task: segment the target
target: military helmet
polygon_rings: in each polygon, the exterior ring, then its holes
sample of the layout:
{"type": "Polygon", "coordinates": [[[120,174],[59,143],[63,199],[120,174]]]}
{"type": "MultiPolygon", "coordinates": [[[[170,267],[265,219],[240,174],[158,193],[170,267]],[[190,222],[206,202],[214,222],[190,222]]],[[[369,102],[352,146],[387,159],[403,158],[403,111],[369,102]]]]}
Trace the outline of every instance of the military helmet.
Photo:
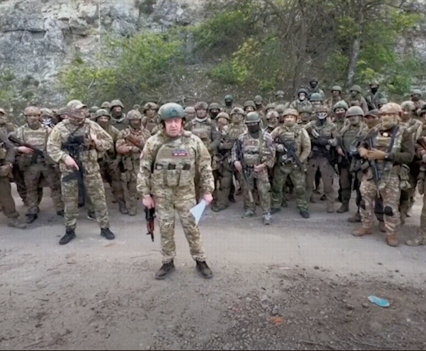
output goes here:
{"type": "Polygon", "coordinates": [[[256,95],[254,99],[255,104],[260,104],[264,101],[263,100],[262,96],[258,95],[256,95]]]}
{"type": "Polygon", "coordinates": [[[374,110],[369,110],[365,115],[364,117],[372,116],[377,117],[379,117],[379,110],[377,109],[372,109],[374,110]]]}
{"type": "Polygon", "coordinates": [[[101,104],[101,108],[104,109],[110,109],[111,106],[110,103],[111,102],[105,101],[101,104]]]}
{"type": "Polygon", "coordinates": [[[118,106],[122,108],[123,109],[124,109],[124,105],[123,104],[120,100],[116,99],[112,101],[111,100],[110,107],[111,111],[114,107],[118,106]]]}
{"type": "Polygon", "coordinates": [[[323,98],[322,98],[321,94],[317,93],[313,93],[310,98],[311,103],[312,102],[315,102],[322,101],[323,98]]]}
{"type": "Polygon", "coordinates": [[[415,95],[419,95],[421,98],[422,94],[422,91],[419,89],[413,89],[411,93],[411,96],[415,95]]]}
{"type": "Polygon", "coordinates": [[[97,106],[91,106],[88,111],[90,113],[94,113],[99,110],[99,107],[97,106]]]}
{"type": "Polygon", "coordinates": [[[320,105],[315,108],[315,113],[322,112],[324,112],[328,114],[329,112],[329,108],[327,106],[323,105],[320,105]]]}
{"type": "Polygon", "coordinates": [[[276,104],[274,103],[270,103],[266,106],[265,111],[268,111],[270,109],[275,109],[276,104]]]}
{"type": "Polygon", "coordinates": [[[292,115],[296,117],[300,116],[299,115],[298,111],[292,108],[289,108],[284,111],[283,116],[292,115]]]}
{"type": "Polygon", "coordinates": [[[275,95],[276,97],[281,95],[284,96],[284,91],[280,90],[276,92],[275,95]]]}
{"type": "Polygon", "coordinates": [[[142,107],[138,104],[134,104],[132,108],[133,109],[138,110],[142,107]]]}
{"type": "Polygon", "coordinates": [[[195,107],[195,110],[208,110],[208,106],[207,102],[201,101],[200,101],[196,103],[194,107],[195,107]]]}
{"type": "Polygon", "coordinates": [[[361,107],[357,106],[353,106],[349,108],[346,113],[346,118],[353,116],[364,116],[364,112],[361,107]]]}
{"type": "Polygon", "coordinates": [[[152,102],[148,102],[144,105],[143,110],[143,112],[145,112],[149,109],[152,109],[157,111],[158,109],[158,105],[156,103],[152,102]]]}
{"type": "Polygon", "coordinates": [[[32,115],[41,115],[41,113],[40,108],[39,108],[35,106],[30,106],[25,108],[24,113],[25,116],[32,115]]]}
{"type": "Polygon", "coordinates": [[[132,110],[127,113],[127,118],[129,121],[132,120],[142,120],[142,114],[137,110],[132,110]]]}
{"type": "Polygon", "coordinates": [[[388,99],[385,97],[383,97],[379,99],[378,102],[379,105],[383,105],[388,103],[388,99]]]}
{"type": "MultiPolygon", "coordinates": [[[[97,119],[98,117],[105,116],[111,118],[110,113],[109,114],[108,110],[104,109],[99,109],[95,112],[94,117],[94,119],[97,119]]],[[[130,112],[132,112],[131,110],[130,112]]]]}
{"type": "Polygon", "coordinates": [[[412,111],[416,110],[416,108],[414,104],[411,100],[407,100],[409,101],[405,101],[401,103],[401,106],[402,110],[407,111],[412,111]]]}
{"type": "Polygon", "coordinates": [[[286,107],[286,105],[282,104],[278,104],[275,108],[275,110],[279,113],[283,113],[285,111],[286,107]]]}
{"type": "Polygon", "coordinates": [[[54,117],[54,115],[53,111],[47,108],[41,108],[40,111],[42,116],[46,116],[52,118],[54,117]]]}
{"type": "Polygon", "coordinates": [[[233,101],[233,96],[231,95],[226,95],[224,99],[224,101],[233,101]]]}
{"type": "Polygon", "coordinates": [[[224,112],[220,112],[216,117],[216,121],[217,120],[220,118],[224,118],[228,120],[229,121],[230,121],[230,117],[228,113],[224,112]]]}
{"type": "Polygon", "coordinates": [[[372,80],[371,80],[369,84],[370,86],[374,85],[379,86],[379,84],[378,80],[374,79],[372,80]]]}
{"type": "Polygon", "coordinates": [[[249,112],[246,117],[245,122],[246,124],[251,123],[259,123],[260,121],[260,115],[256,112],[249,112]]]}
{"type": "Polygon", "coordinates": [[[0,108],[0,114],[6,115],[6,111],[2,108],[0,108]]]}
{"type": "Polygon", "coordinates": [[[273,117],[278,118],[279,118],[279,113],[277,111],[273,110],[271,111],[269,111],[266,115],[266,119],[268,120],[273,117]]]}
{"type": "Polygon", "coordinates": [[[87,108],[87,105],[83,104],[80,100],[72,100],[67,103],[67,107],[69,107],[73,109],[76,109],[87,108]]]}
{"type": "Polygon", "coordinates": [[[396,103],[390,102],[392,103],[388,103],[382,106],[379,111],[379,114],[398,114],[402,112],[402,110],[401,106],[396,103]]]}
{"type": "Polygon", "coordinates": [[[195,113],[195,109],[194,106],[186,106],[185,108],[185,112],[188,113],[188,112],[193,113],[195,113]]]}
{"type": "Polygon", "coordinates": [[[362,93],[361,87],[358,85],[353,85],[350,89],[350,91],[355,91],[359,93],[362,93]]]}
{"type": "Polygon", "coordinates": [[[184,118],[185,116],[185,112],[182,106],[176,103],[167,103],[163,105],[159,109],[158,113],[160,117],[160,120],[163,121],[170,119],[177,118],[184,118]]]}
{"type": "Polygon", "coordinates": [[[333,110],[334,111],[338,108],[345,108],[343,109],[348,110],[349,107],[347,103],[345,102],[347,101],[341,100],[342,101],[338,101],[335,105],[334,103],[333,110]]]}
{"type": "Polygon", "coordinates": [[[220,110],[220,105],[218,103],[212,102],[214,103],[210,103],[210,104],[208,107],[209,112],[210,110],[215,109],[220,110]]]}
{"type": "Polygon", "coordinates": [[[231,112],[230,114],[231,116],[235,114],[240,114],[244,116],[246,115],[245,111],[242,108],[238,107],[234,107],[231,112]]]}
{"type": "Polygon", "coordinates": [[[248,100],[244,102],[243,106],[244,110],[248,107],[254,107],[252,108],[256,109],[256,106],[254,101],[252,100],[248,100]]]}
{"type": "Polygon", "coordinates": [[[342,88],[340,86],[336,85],[334,87],[333,85],[330,91],[337,91],[342,92],[342,88]]]}
{"type": "Polygon", "coordinates": [[[309,94],[307,90],[308,89],[303,88],[299,88],[301,89],[298,89],[297,94],[298,97],[300,93],[304,93],[307,97],[309,94]]]}

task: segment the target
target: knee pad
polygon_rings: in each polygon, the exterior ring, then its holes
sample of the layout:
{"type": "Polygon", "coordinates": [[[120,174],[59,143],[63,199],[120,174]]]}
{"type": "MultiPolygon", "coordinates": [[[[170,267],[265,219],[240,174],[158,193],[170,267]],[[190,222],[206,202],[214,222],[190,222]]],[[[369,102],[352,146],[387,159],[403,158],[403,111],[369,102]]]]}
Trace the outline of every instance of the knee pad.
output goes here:
{"type": "Polygon", "coordinates": [[[364,210],[366,210],[366,205],[364,199],[361,199],[359,206],[364,210]]]}
{"type": "Polygon", "coordinates": [[[384,215],[392,217],[394,215],[393,210],[390,206],[385,206],[384,209],[384,215]]]}

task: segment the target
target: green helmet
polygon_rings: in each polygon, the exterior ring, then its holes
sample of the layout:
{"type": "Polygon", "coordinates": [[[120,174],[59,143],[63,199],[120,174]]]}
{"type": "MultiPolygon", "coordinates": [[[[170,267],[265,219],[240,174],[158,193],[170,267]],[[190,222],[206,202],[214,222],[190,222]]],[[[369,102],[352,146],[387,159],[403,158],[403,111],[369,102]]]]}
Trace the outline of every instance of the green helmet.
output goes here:
{"type": "Polygon", "coordinates": [[[334,111],[338,108],[345,108],[343,109],[348,110],[349,107],[347,103],[345,102],[347,101],[342,100],[340,101],[338,101],[333,107],[333,111],[334,111]]]}
{"type": "Polygon", "coordinates": [[[401,108],[406,111],[412,111],[416,110],[416,108],[414,104],[411,100],[407,100],[409,101],[405,101],[401,103],[401,108]]]}
{"type": "Polygon", "coordinates": [[[255,96],[254,100],[255,104],[261,104],[263,102],[263,98],[259,95],[255,96]]]}
{"type": "Polygon", "coordinates": [[[370,86],[374,85],[379,86],[379,82],[375,79],[371,80],[369,84],[370,86]]]}
{"type": "Polygon", "coordinates": [[[112,109],[117,106],[122,107],[120,108],[124,109],[124,106],[120,100],[116,99],[116,100],[111,101],[110,105],[110,109],[112,109]]]}
{"type": "Polygon", "coordinates": [[[388,103],[388,99],[385,97],[383,97],[379,99],[378,103],[379,105],[383,105],[388,103]]]}
{"type": "Polygon", "coordinates": [[[95,106],[91,106],[88,111],[90,113],[94,113],[99,110],[99,107],[95,106]]]}
{"type": "Polygon", "coordinates": [[[275,103],[270,103],[266,106],[265,111],[268,112],[268,110],[273,109],[275,109],[275,105],[276,107],[275,103]]]}
{"type": "Polygon", "coordinates": [[[322,101],[322,97],[321,94],[317,93],[313,93],[310,98],[310,99],[311,102],[315,102],[322,101]]]}
{"type": "Polygon", "coordinates": [[[278,104],[275,108],[275,110],[279,113],[283,113],[285,111],[286,107],[286,105],[282,104],[278,104]]]}
{"type": "Polygon", "coordinates": [[[233,96],[231,95],[226,95],[224,99],[224,101],[233,101],[233,96]]]}
{"type": "Polygon", "coordinates": [[[220,105],[218,103],[212,102],[214,103],[210,103],[210,104],[208,107],[209,112],[210,110],[215,109],[220,110],[220,105]]]}
{"type": "Polygon", "coordinates": [[[342,88],[340,86],[336,85],[332,87],[331,90],[332,91],[337,91],[342,92],[342,88]]]}
{"type": "Polygon", "coordinates": [[[247,114],[245,121],[246,124],[251,123],[260,123],[260,117],[258,113],[256,112],[251,112],[247,114]]]}
{"type": "Polygon", "coordinates": [[[362,93],[361,87],[358,85],[353,85],[350,89],[350,91],[355,91],[359,93],[362,93]]]}
{"type": "Polygon", "coordinates": [[[415,95],[419,95],[421,98],[422,94],[422,91],[419,89],[413,89],[411,93],[411,96],[415,95]]]}
{"type": "Polygon", "coordinates": [[[102,116],[106,116],[110,118],[111,118],[110,113],[105,109],[99,109],[95,112],[94,117],[94,119],[98,119],[97,118],[102,116]]]}
{"type": "Polygon", "coordinates": [[[300,93],[304,93],[307,97],[309,95],[308,91],[304,88],[300,88],[297,92],[297,96],[299,96],[300,93]]]}
{"type": "Polygon", "coordinates": [[[275,94],[276,98],[278,96],[284,96],[284,91],[280,90],[276,92],[275,94]]]}
{"type": "Polygon", "coordinates": [[[185,116],[185,112],[182,106],[176,103],[167,103],[163,105],[160,108],[158,113],[160,117],[160,120],[163,121],[170,119],[177,118],[184,118],[185,116]]]}
{"type": "Polygon", "coordinates": [[[132,120],[142,120],[142,114],[137,110],[132,110],[127,113],[127,118],[129,121],[132,120]]]}
{"type": "Polygon", "coordinates": [[[250,100],[246,101],[245,101],[243,105],[244,111],[247,107],[251,107],[250,106],[254,108],[255,110],[256,108],[256,106],[254,101],[250,100]]]}
{"type": "Polygon", "coordinates": [[[357,106],[353,106],[349,108],[346,113],[346,118],[353,116],[364,116],[364,112],[361,107],[357,106]]]}
{"type": "Polygon", "coordinates": [[[106,101],[105,101],[101,104],[101,108],[104,109],[110,109],[110,102],[106,101]]]}

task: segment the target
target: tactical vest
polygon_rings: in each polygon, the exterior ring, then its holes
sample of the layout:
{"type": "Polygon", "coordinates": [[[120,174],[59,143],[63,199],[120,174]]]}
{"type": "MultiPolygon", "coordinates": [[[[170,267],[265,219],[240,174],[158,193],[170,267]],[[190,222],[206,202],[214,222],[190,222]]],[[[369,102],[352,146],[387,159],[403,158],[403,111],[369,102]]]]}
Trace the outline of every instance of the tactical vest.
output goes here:
{"type": "Polygon", "coordinates": [[[259,138],[253,138],[247,134],[247,138],[244,139],[243,144],[243,155],[245,163],[250,167],[257,165],[261,163],[263,147],[262,139],[263,137],[263,133],[259,132],[259,138]]]}
{"type": "MultiPolygon", "coordinates": [[[[129,155],[123,156],[123,160],[124,168],[128,171],[134,171],[138,172],[140,163],[140,156],[142,149],[138,151],[132,151],[129,155]]],[[[137,144],[143,146],[146,141],[146,138],[143,130],[139,131],[130,131],[129,128],[124,136],[127,145],[129,146],[136,147],[137,144]],[[136,144],[136,145],[129,141],[127,138],[131,138],[136,144]]]]}
{"type": "Polygon", "coordinates": [[[283,131],[279,134],[280,138],[289,144],[293,144],[294,148],[295,151],[297,156],[300,156],[301,152],[300,147],[301,149],[301,136],[300,138],[302,129],[299,125],[295,125],[295,126],[291,128],[283,127],[283,131]]]}
{"type": "Polygon", "coordinates": [[[146,119],[147,117],[147,122],[145,128],[151,133],[154,128],[157,127],[158,123],[156,121],[156,117],[149,119],[147,116],[146,119]]]}
{"type": "Polygon", "coordinates": [[[228,134],[228,138],[233,141],[237,140],[240,135],[244,133],[247,129],[246,125],[243,123],[242,123],[238,125],[232,125],[234,124],[229,125],[228,134]]]}
{"type": "Polygon", "coordinates": [[[194,187],[195,169],[195,151],[186,143],[191,139],[184,135],[182,137],[172,141],[164,143],[158,150],[156,156],[153,168],[152,179],[153,186],[158,189],[162,187],[194,187]]]}
{"type": "Polygon", "coordinates": [[[343,147],[345,151],[348,151],[353,144],[355,140],[359,134],[361,130],[362,125],[358,125],[360,126],[353,128],[349,126],[348,127],[344,127],[341,132],[342,136],[342,141],[343,147]]]}
{"type": "Polygon", "coordinates": [[[27,168],[33,164],[34,160],[37,163],[43,164],[48,160],[50,164],[54,162],[47,156],[46,147],[49,131],[45,128],[41,127],[37,130],[33,130],[27,126],[24,126],[18,129],[17,136],[21,141],[43,151],[45,157],[38,157],[34,159],[33,155],[22,154],[18,158],[19,168],[23,171],[27,168]]]}
{"type": "Polygon", "coordinates": [[[203,142],[206,147],[209,147],[212,141],[211,139],[212,131],[212,126],[211,122],[207,120],[207,119],[202,122],[200,122],[195,119],[191,121],[191,133],[199,137],[203,142]]]}
{"type": "MultiPolygon", "coordinates": [[[[80,162],[97,162],[98,155],[97,150],[93,147],[87,147],[90,143],[90,125],[86,122],[82,127],[69,124],[67,126],[70,132],[68,135],[72,134],[73,137],[79,137],[83,136],[84,140],[84,145],[81,146],[80,151],[80,162]]],[[[63,142],[67,144],[68,138],[63,142]]]]}

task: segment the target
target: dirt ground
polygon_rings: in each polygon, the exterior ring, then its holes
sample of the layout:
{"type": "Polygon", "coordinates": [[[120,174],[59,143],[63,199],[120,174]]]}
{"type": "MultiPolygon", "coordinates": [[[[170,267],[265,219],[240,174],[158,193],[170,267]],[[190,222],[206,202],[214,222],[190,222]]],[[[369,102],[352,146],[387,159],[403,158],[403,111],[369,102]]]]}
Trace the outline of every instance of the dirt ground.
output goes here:
{"type": "MultiPolygon", "coordinates": [[[[61,219],[54,215],[51,199],[47,195],[42,203],[40,217],[27,231],[8,229],[4,215],[0,219],[0,349],[324,349],[426,349],[426,247],[388,247],[377,228],[374,236],[356,238],[349,234],[356,226],[347,222],[348,214],[326,214],[325,203],[319,202],[311,206],[312,217],[307,221],[299,216],[294,203],[273,217],[272,226],[262,226],[261,216],[243,220],[241,198],[226,211],[216,214],[208,209],[200,224],[209,264],[214,272],[214,278],[206,281],[197,274],[181,229],[177,224],[176,238],[177,242],[176,271],[165,281],[156,281],[153,277],[161,262],[158,227],[154,244],[147,235],[142,210],[137,217],[119,215],[115,205],[111,204],[111,228],[118,237],[113,242],[100,238],[98,226],[86,218],[82,210],[77,230],[77,239],[65,246],[58,246],[58,240],[65,233],[61,219]],[[369,294],[388,299],[391,305],[387,308],[377,307],[368,301],[369,294]]],[[[418,227],[421,202],[418,198],[412,216],[401,230],[401,240],[413,237],[418,227]]],[[[17,199],[19,212],[25,213],[25,209],[17,199]]]]}

